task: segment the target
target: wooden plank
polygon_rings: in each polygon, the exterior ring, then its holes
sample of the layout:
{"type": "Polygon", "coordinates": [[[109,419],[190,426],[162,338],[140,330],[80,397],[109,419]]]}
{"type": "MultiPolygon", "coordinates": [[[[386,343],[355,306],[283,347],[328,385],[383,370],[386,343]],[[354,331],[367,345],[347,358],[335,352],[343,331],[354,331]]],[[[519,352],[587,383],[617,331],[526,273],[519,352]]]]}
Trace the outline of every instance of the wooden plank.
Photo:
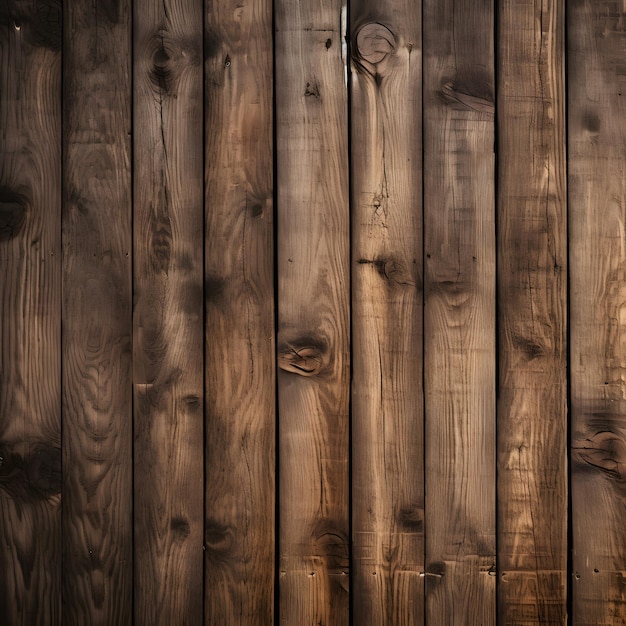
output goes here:
{"type": "Polygon", "coordinates": [[[353,618],[355,625],[402,626],[422,624],[424,613],[424,484],[422,351],[422,121],[421,4],[402,0],[381,4],[368,0],[351,4],[352,61],[351,116],[352,230],[352,469],[353,589],[353,618]]]}
{"type": "Polygon", "coordinates": [[[134,5],[133,162],[134,189],[134,329],[133,352],[134,426],[134,546],[135,550],[134,605],[135,624],[161,625],[202,623],[203,609],[203,388],[203,136],[198,132],[203,123],[202,39],[203,2],[196,0],[137,0],[134,5]]]}
{"type": "Polygon", "coordinates": [[[499,1],[498,140],[498,287],[499,311],[498,466],[498,611],[500,624],[562,624],[566,623],[567,553],[567,321],[567,258],[564,62],[564,0],[533,3],[499,1]]]}
{"type": "Polygon", "coordinates": [[[74,0],[66,5],[64,15],[64,114],[63,319],[63,621],[69,625],[95,625],[128,624],[132,622],[132,493],[131,278],[130,88],[130,1],[110,0],[74,0]]]}
{"type": "Polygon", "coordinates": [[[349,617],[348,434],[349,376],[349,236],[346,59],[344,36],[345,8],[336,0],[326,2],[282,0],[276,3],[275,24],[276,75],[281,77],[276,89],[278,234],[277,245],[278,292],[278,362],[280,523],[280,624],[347,625],[349,617]]]}
{"type": "Polygon", "coordinates": [[[626,537],[624,533],[626,497],[624,486],[626,454],[626,403],[624,389],[626,352],[624,303],[626,299],[625,263],[626,211],[624,200],[626,192],[624,144],[626,140],[626,15],[623,2],[571,0],[568,5],[568,103],[570,248],[572,469],[573,605],[572,623],[578,625],[626,624],[626,537]]]}
{"type": "Polygon", "coordinates": [[[38,3],[7,0],[0,7],[0,543],[0,623],[21,626],[60,624],[61,482],[60,348],[61,274],[61,5],[53,0],[38,3]]]}
{"type": "Polygon", "coordinates": [[[426,471],[426,620],[431,625],[464,622],[469,614],[474,624],[495,624],[495,576],[490,575],[495,567],[495,292],[494,114],[493,3],[486,0],[427,0],[424,4],[424,190],[425,308],[424,312],[426,471]]]}
{"type": "Polygon", "coordinates": [[[275,513],[275,376],[273,242],[273,189],[272,6],[269,0],[242,0],[236,7],[226,0],[212,0],[207,3],[205,23],[206,171],[205,213],[206,217],[206,425],[205,624],[267,625],[273,622],[274,609],[275,513]]]}

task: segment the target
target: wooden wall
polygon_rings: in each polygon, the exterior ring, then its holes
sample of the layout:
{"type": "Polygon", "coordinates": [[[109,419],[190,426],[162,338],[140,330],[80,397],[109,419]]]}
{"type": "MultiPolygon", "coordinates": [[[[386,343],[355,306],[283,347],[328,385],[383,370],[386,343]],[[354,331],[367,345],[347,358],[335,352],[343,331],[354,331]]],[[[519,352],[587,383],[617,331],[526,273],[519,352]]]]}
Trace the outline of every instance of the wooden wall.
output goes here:
{"type": "Polygon", "coordinates": [[[320,626],[556,625],[599,626],[626,624],[626,5],[613,0],[375,0],[198,0],[2,0],[0,4],[0,624],[7,626],[243,625],[320,626]]]}

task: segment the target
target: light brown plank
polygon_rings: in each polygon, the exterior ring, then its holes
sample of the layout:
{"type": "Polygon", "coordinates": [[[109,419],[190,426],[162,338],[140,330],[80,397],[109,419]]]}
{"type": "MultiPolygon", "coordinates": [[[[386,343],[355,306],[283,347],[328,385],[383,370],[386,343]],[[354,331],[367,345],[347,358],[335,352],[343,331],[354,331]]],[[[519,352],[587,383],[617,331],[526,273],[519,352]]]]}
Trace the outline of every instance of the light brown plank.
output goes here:
{"type": "Polygon", "coordinates": [[[236,6],[224,0],[212,0],[206,3],[205,38],[206,156],[206,287],[206,427],[205,624],[271,625],[274,612],[275,388],[273,253],[272,4],[266,0],[244,0],[236,6]]]}
{"type": "Polygon", "coordinates": [[[572,466],[573,604],[572,624],[591,625],[626,624],[626,589],[624,582],[626,567],[626,493],[624,489],[626,454],[626,403],[624,389],[626,352],[624,303],[626,299],[625,263],[626,211],[623,200],[626,194],[624,145],[626,141],[626,15],[622,1],[599,2],[571,0],[568,5],[569,90],[568,95],[570,253],[572,466]]]}
{"type": "Polygon", "coordinates": [[[564,624],[566,620],[567,556],[567,317],[567,249],[564,64],[565,0],[544,3],[499,1],[498,144],[498,265],[499,377],[498,402],[498,594],[499,624],[564,624]]]}
{"type": "Polygon", "coordinates": [[[64,115],[63,302],[63,622],[68,625],[110,626],[132,622],[132,486],[131,283],[130,87],[130,0],[71,0],[64,9],[64,115]]]}
{"type": "Polygon", "coordinates": [[[346,56],[342,31],[342,5],[336,0],[325,2],[279,0],[275,5],[277,91],[276,95],[278,222],[277,259],[278,281],[278,367],[280,478],[280,624],[302,624],[347,625],[349,616],[348,573],[349,534],[348,519],[349,295],[349,235],[346,56]]]}
{"type": "Polygon", "coordinates": [[[488,573],[495,565],[495,340],[494,113],[493,4],[486,0],[425,0],[424,7],[424,181],[425,321],[424,342],[426,461],[426,618],[429,625],[463,623],[470,614],[473,624],[495,624],[495,577],[488,573]]]}
{"type": "Polygon", "coordinates": [[[352,481],[353,575],[353,621],[361,626],[404,626],[422,624],[424,612],[424,476],[422,360],[422,114],[421,3],[396,0],[381,5],[369,0],[361,0],[351,5],[352,88],[351,93],[352,251],[352,325],[353,347],[352,404],[352,481]]]}
{"type": "Polygon", "coordinates": [[[0,6],[0,544],[0,623],[16,626],[60,625],[61,480],[60,351],[61,270],[60,237],[61,209],[61,3],[4,1],[0,6]]]}
{"type": "Polygon", "coordinates": [[[134,573],[134,623],[148,625],[201,624],[203,613],[203,387],[203,140],[201,130],[203,122],[202,40],[202,1],[196,0],[137,0],[134,5],[133,167],[134,185],[134,337],[133,345],[134,433],[134,546],[136,555],[134,573]]]}

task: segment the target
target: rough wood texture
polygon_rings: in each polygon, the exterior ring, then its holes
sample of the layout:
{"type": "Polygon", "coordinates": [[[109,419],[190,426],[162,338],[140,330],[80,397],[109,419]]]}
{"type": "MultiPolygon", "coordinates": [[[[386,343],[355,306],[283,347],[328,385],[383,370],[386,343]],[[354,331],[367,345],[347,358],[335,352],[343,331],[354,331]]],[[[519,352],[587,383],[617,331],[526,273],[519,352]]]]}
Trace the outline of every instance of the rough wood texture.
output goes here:
{"type": "Polygon", "coordinates": [[[573,623],[580,626],[626,624],[626,589],[624,582],[626,567],[626,491],[624,487],[626,455],[626,396],[624,384],[626,379],[625,304],[626,299],[625,198],[626,194],[624,145],[626,141],[626,19],[623,2],[598,2],[573,0],[568,4],[569,88],[569,185],[571,296],[572,527],[573,531],[573,623]]]}
{"type": "Polygon", "coordinates": [[[0,555],[0,623],[15,626],[60,625],[61,480],[60,351],[61,264],[60,245],[61,202],[61,4],[55,1],[44,2],[4,0],[0,6],[0,555]]]}
{"type": "Polygon", "coordinates": [[[396,0],[383,6],[369,0],[362,0],[351,5],[352,93],[351,103],[352,227],[352,326],[353,346],[352,421],[352,511],[354,544],[353,623],[376,626],[403,626],[423,624],[424,608],[424,492],[422,356],[422,210],[421,3],[396,0]]]}
{"type": "Polygon", "coordinates": [[[280,624],[302,624],[347,625],[349,617],[348,434],[349,376],[349,239],[346,55],[344,38],[345,14],[339,2],[307,0],[298,3],[282,0],[275,4],[277,92],[276,96],[278,192],[278,365],[280,488],[280,624]]]}
{"type": "Polygon", "coordinates": [[[135,625],[201,624],[203,613],[203,387],[203,139],[201,130],[203,121],[202,51],[203,47],[202,2],[197,0],[137,0],[134,5],[134,98],[133,125],[134,147],[134,322],[133,363],[135,444],[134,469],[135,625]]]}
{"type": "Polygon", "coordinates": [[[131,293],[130,79],[130,1],[115,0],[71,0],[64,11],[64,112],[63,317],[63,622],[68,625],[110,626],[132,622],[132,472],[131,293]]]}
{"type": "Polygon", "coordinates": [[[498,290],[499,311],[498,468],[498,592],[499,624],[564,624],[566,620],[567,555],[567,390],[566,367],[567,297],[566,293],[567,259],[564,59],[564,0],[550,0],[544,3],[518,2],[499,1],[498,182],[498,290]]]}
{"type": "Polygon", "coordinates": [[[495,624],[495,518],[495,320],[494,133],[493,3],[486,0],[426,0],[424,15],[424,115],[425,311],[424,349],[426,444],[426,618],[430,626],[464,622],[470,614],[473,624],[495,624]]]}
{"type": "Polygon", "coordinates": [[[207,2],[205,42],[206,146],[206,283],[206,427],[205,624],[260,626],[272,623],[274,613],[275,405],[275,378],[273,256],[272,24],[272,3],[266,0],[245,0],[236,6],[227,0],[214,0],[207,2]]]}

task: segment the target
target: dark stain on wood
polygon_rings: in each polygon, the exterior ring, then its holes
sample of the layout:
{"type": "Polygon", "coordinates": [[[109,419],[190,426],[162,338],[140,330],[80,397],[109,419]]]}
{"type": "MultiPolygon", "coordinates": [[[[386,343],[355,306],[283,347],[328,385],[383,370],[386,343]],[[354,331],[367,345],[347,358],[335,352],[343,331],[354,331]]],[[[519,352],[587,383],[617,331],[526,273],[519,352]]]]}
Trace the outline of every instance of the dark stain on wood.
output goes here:
{"type": "Polygon", "coordinates": [[[408,531],[420,533],[423,532],[424,524],[424,509],[422,506],[414,505],[408,505],[401,508],[398,517],[399,525],[403,528],[408,531]]]}
{"type": "Polygon", "coordinates": [[[5,24],[20,32],[29,45],[56,51],[60,51],[62,42],[62,0],[45,0],[37,2],[18,2],[14,0],[4,0],[0,9],[0,23],[5,24]]]}
{"type": "Polygon", "coordinates": [[[38,442],[28,445],[13,446],[0,443],[0,488],[16,499],[26,501],[34,499],[47,498],[61,494],[61,450],[59,446],[52,446],[44,442],[38,442]]]}
{"type": "Polygon", "coordinates": [[[220,37],[216,33],[209,29],[205,29],[204,34],[204,59],[205,61],[209,59],[219,57],[222,49],[222,45],[220,37]]]}

